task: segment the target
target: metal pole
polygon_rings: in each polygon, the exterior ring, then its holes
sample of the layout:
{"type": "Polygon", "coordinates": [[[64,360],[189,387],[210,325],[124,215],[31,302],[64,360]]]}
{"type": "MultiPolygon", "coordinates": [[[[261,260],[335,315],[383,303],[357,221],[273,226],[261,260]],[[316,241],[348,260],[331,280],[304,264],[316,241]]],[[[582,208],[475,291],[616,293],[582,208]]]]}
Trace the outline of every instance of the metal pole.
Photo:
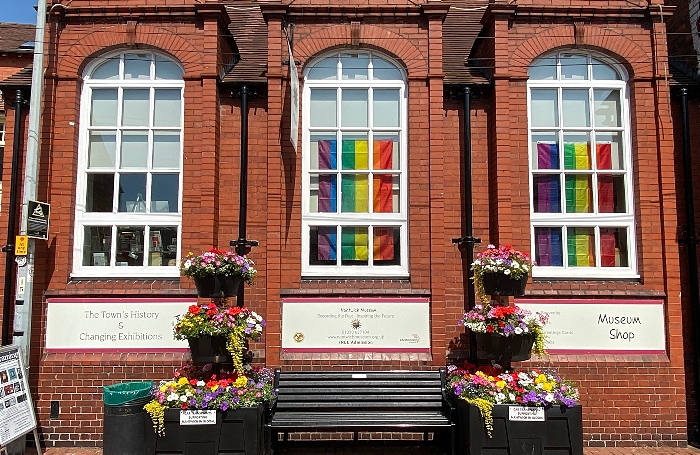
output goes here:
{"type": "MultiPolygon", "coordinates": [[[[241,144],[240,167],[239,204],[239,228],[238,239],[236,247],[236,253],[240,255],[246,254],[247,243],[246,238],[247,210],[247,178],[248,156],[248,97],[249,93],[247,85],[243,85],[240,92],[241,100],[241,144]]],[[[239,287],[237,298],[237,306],[241,307],[245,307],[245,283],[239,287]]]]}
{"type": "MultiPolygon", "coordinates": [[[[37,199],[39,147],[39,134],[41,122],[41,109],[44,87],[43,55],[44,51],[44,35],[46,16],[46,0],[39,0],[37,10],[37,22],[35,38],[28,130],[23,197],[21,232],[25,235],[27,231],[28,209],[28,201],[37,199]]],[[[14,343],[22,347],[25,358],[25,364],[30,367],[31,314],[32,316],[35,251],[35,241],[30,238],[28,242],[28,254],[26,264],[18,269],[18,282],[25,282],[22,296],[18,291],[16,298],[14,330],[14,343]]]]}
{"type": "Polygon", "coordinates": [[[2,345],[8,345],[12,342],[10,320],[11,304],[13,296],[13,281],[15,277],[14,260],[14,245],[16,232],[17,214],[17,205],[20,171],[19,160],[20,154],[21,128],[22,124],[21,117],[21,106],[24,101],[20,90],[16,90],[15,95],[15,118],[13,136],[13,148],[8,218],[7,240],[6,245],[2,249],[6,254],[6,264],[4,288],[2,332],[2,345]]]}
{"type": "MultiPolygon", "coordinates": [[[[684,193],[687,236],[685,242],[688,247],[688,256],[691,306],[693,333],[695,345],[695,355],[693,361],[693,367],[694,387],[696,395],[700,392],[700,293],[698,286],[698,270],[697,247],[698,241],[696,234],[693,193],[693,177],[691,159],[690,132],[688,114],[688,88],[681,88],[681,109],[683,148],[684,193]]],[[[700,407],[696,401],[696,422],[700,423],[700,407]]]]}

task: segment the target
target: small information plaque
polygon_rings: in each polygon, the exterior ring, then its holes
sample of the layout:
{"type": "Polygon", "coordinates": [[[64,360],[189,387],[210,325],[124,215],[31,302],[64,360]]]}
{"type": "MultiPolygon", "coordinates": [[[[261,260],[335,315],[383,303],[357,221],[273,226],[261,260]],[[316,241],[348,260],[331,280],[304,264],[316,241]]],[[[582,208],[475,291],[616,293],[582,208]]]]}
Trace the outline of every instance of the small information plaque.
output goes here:
{"type": "Polygon", "coordinates": [[[180,410],[180,425],[207,425],[216,424],[216,410],[180,410]]]}
{"type": "Polygon", "coordinates": [[[509,421],[545,421],[545,411],[543,407],[510,406],[509,409],[509,421]]]}

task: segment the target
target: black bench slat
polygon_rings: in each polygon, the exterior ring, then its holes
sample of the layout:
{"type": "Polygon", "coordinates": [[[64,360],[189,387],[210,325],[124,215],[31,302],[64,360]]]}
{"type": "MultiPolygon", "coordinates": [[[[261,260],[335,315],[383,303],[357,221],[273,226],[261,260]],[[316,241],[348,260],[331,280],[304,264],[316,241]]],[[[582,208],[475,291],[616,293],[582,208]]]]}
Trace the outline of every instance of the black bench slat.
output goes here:
{"type": "Polygon", "coordinates": [[[297,371],[287,371],[283,372],[285,379],[309,380],[330,379],[362,379],[363,377],[369,379],[377,379],[386,378],[394,380],[400,380],[435,379],[437,376],[438,382],[440,379],[439,373],[436,377],[437,371],[432,370],[424,371],[396,371],[357,371],[353,372],[343,371],[307,371],[303,372],[297,371]]]}
{"type": "MultiPolygon", "coordinates": [[[[433,401],[437,401],[439,407],[442,398],[440,394],[421,395],[417,394],[384,394],[380,395],[367,393],[368,394],[357,393],[356,390],[353,394],[347,393],[343,395],[343,401],[433,401]]],[[[277,401],[289,401],[310,402],[314,401],[333,402],[337,401],[337,395],[331,394],[327,395],[323,394],[318,394],[280,393],[277,401]]]]}
{"type": "MultiPolygon", "coordinates": [[[[395,387],[398,381],[360,380],[325,380],[303,381],[293,381],[285,379],[281,379],[279,384],[288,387],[301,387],[309,389],[320,387],[350,387],[354,388],[367,387],[395,387]]],[[[437,380],[423,381],[412,380],[400,381],[401,385],[405,387],[414,387],[423,389],[428,388],[441,388],[441,383],[438,378],[437,380]]]]}
{"type": "MultiPolygon", "coordinates": [[[[326,384],[322,387],[308,389],[304,387],[291,387],[285,383],[284,388],[280,390],[280,394],[296,394],[300,393],[307,394],[324,394],[343,395],[351,393],[358,393],[358,388],[354,387],[330,387],[326,384]]],[[[394,383],[391,387],[372,387],[368,392],[380,394],[402,394],[431,393],[440,396],[442,392],[439,385],[430,388],[410,387],[403,387],[398,391],[394,383]]]]}

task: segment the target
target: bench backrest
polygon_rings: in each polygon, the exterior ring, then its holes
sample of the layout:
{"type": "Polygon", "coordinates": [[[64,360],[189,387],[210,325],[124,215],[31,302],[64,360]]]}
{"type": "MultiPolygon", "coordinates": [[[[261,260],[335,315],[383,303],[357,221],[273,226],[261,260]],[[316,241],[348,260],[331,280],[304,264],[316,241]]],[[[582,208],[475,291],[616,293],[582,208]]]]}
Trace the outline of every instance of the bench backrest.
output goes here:
{"type": "Polygon", "coordinates": [[[444,405],[443,400],[443,391],[445,383],[445,370],[423,371],[364,371],[360,372],[318,371],[305,372],[283,371],[276,369],[275,374],[275,386],[277,394],[276,411],[319,411],[323,410],[344,411],[371,411],[442,410],[444,405]]]}

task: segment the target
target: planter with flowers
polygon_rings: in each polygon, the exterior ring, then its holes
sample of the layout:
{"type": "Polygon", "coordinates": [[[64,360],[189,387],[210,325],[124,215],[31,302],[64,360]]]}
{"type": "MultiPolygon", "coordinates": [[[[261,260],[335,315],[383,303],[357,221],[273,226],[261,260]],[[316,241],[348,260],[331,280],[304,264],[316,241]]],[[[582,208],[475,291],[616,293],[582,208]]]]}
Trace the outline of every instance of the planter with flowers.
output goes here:
{"type": "Polygon", "coordinates": [[[210,298],[232,297],[236,296],[241,282],[252,284],[257,274],[253,261],[232,251],[225,251],[213,248],[208,251],[195,256],[191,251],[183,260],[180,269],[182,274],[193,278],[197,290],[198,296],[210,298]]]}
{"type": "Polygon", "coordinates": [[[190,345],[191,354],[193,362],[232,363],[237,374],[243,374],[247,339],[258,340],[266,324],[265,320],[255,312],[244,307],[228,307],[218,306],[213,303],[198,305],[191,305],[184,315],[177,316],[174,325],[174,338],[178,340],[187,339],[190,345]]]}
{"type": "Polygon", "coordinates": [[[449,366],[447,386],[449,395],[456,405],[458,411],[459,453],[467,455],[480,455],[484,453],[540,453],[554,452],[572,455],[583,455],[583,443],[582,415],[578,389],[552,371],[534,369],[527,371],[505,373],[492,367],[477,368],[469,365],[464,368],[449,366]]]}
{"type": "Polygon", "coordinates": [[[477,304],[472,310],[464,314],[464,319],[457,322],[476,333],[477,343],[482,349],[487,359],[496,360],[500,362],[520,361],[529,359],[532,353],[539,355],[545,354],[546,335],[544,334],[543,327],[548,321],[548,315],[541,313],[533,314],[529,311],[516,306],[494,306],[477,304]]]}
{"type": "Polygon", "coordinates": [[[211,365],[198,369],[188,365],[176,372],[175,377],[156,386],[152,392],[153,399],[144,407],[151,417],[155,436],[151,454],[182,454],[215,455],[219,453],[238,453],[248,455],[260,455],[266,452],[266,442],[263,433],[265,409],[274,398],[272,387],[272,372],[268,369],[247,367],[244,374],[221,371],[214,374],[211,365]]]}
{"type": "Polygon", "coordinates": [[[533,266],[533,262],[528,254],[514,249],[509,244],[498,248],[489,243],[486,250],[476,255],[475,261],[470,265],[474,273],[475,293],[484,303],[490,303],[489,295],[523,295],[528,278],[533,266]]]}

